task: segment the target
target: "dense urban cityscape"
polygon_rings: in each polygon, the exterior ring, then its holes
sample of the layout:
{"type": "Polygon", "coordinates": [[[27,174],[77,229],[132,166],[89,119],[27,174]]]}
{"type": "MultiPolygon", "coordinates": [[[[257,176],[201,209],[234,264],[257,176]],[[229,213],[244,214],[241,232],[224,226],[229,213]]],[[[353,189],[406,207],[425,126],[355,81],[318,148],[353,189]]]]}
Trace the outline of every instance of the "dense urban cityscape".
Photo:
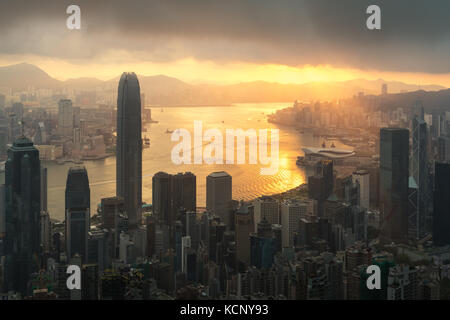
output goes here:
{"type": "MultiPolygon", "coordinates": [[[[89,309],[73,307],[78,299],[108,305],[99,312],[120,310],[127,317],[138,315],[137,309],[106,300],[144,305],[144,316],[184,317],[275,316],[289,312],[284,306],[293,306],[296,317],[306,314],[304,306],[346,317],[354,311],[352,306],[340,314],[336,306],[348,306],[370,300],[450,300],[450,27],[450,2],[443,0],[373,1],[369,0],[321,1],[110,0],[106,1],[2,0],[0,4],[0,300],[53,301],[51,305],[71,303],[62,313],[27,308],[36,315],[70,315],[73,310],[88,313],[89,309]],[[319,308],[311,300],[321,300],[319,308]]],[[[382,313],[396,318],[396,314],[371,306],[355,316],[382,313]]]]}
{"type": "Polygon", "coordinates": [[[92,109],[73,106],[71,99],[59,98],[57,112],[53,113],[44,108],[24,107],[24,103],[37,101],[34,91],[0,97],[2,156],[5,161],[5,181],[1,188],[0,291],[8,299],[330,299],[408,299],[448,299],[450,263],[449,210],[450,174],[450,108],[427,111],[420,98],[410,105],[394,108],[381,103],[389,96],[387,84],[383,84],[379,95],[366,96],[361,92],[352,98],[333,103],[310,103],[297,101],[290,107],[269,115],[267,121],[323,137],[323,146],[303,148],[304,156],[298,156],[297,165],[309,172],[306,183],[280,194],[264,195],[250,201],[232,198],[232,176],[226,172],[211,172],[206,179],[206,207],[197,206],[197,178],[192,172],[176,173],[156,172],[152,179],[152,204],[142,203],[142,149],[152,145],[141,137],[141,123],[152,121],[150,108],[146,108],[135,73],[123,73],[118,85],[117,108],[105,104],[92,109]],[[94,157],[103,157],[116,152],[116,193],[107,198],[90,200],[89,172],[81,163],[94,157]],[[47,169],[44,164],[49,161],[74,162],[67,173],[64,222],[52,219],[47,207],[47,169]],[[382,290],[371,291],[366,288],[367,266],[376,264],[382,269],[382,290]],[[69,290],[66,285],[68,265],[79,265],[82,277],[81,289],[69,290]],[[338,149],[327,141],[341,140],[353,149],[338,149]],[[91,212],[91,201],[100,202],[97,212],[91,212]]]}

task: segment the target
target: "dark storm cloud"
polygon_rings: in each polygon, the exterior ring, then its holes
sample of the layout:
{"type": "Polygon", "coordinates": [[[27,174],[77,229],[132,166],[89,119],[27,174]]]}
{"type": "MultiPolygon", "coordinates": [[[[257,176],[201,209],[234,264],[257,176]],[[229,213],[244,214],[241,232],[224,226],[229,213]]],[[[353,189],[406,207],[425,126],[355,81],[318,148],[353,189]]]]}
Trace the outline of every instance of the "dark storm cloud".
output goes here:
{"type": "Polygon", "coordinates": [[[140,59],[151,61],[167,61],[187,57],[217,61],[244,61],[260,63],[281,63],[295,66],[326,63],[339,66],[395,71],[417,71],[437,73],[450,72],[450,0],[421,1],[417,0],[394,0],[390,1],[346,0],[334,1],[314,0],[241,0],[204,0],[152,1],[136,0],[42,1],[1,0],[0,5],[0,54],[36,54],[73,60],[95,58],[109,50],[124,49],[131,51],[140,59]],[[65,28],[66,8],[70,4],[78,4],[82,11],[82,31],[70,31],[65,28]],[[379,4],[382,12],[382,31],[371,31],[366,29],[366,7],[371,4],[379,4]]]}

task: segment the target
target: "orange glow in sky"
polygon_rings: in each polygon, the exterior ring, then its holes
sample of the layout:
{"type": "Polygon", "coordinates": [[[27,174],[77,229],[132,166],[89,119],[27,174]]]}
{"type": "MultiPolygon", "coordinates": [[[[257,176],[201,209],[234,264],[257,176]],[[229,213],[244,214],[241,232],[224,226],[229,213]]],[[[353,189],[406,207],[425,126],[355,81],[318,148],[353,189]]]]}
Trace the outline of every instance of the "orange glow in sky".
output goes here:
{"type": "Polygon", "coordinates": [[[401,81],[406,83],[423,85],[428,84],[437,84],[450,87],[450,74],[444,74],[392,72],[335,67],[328,65],[305,65],[297,67],[273,64],[259,64],[239,62],[226,62],[222,63],[209,61],[201,61],[190,58],[169,62],[161,62],[139,61],[133,58],[127,59],[128,52],[117,52],[91,61],[84,61],[70,62],[62,60],[32,56],[23,56],[19,61],[16,56],[14,61],[0,59],[0,66],[24,62],[36,65],[45,71],[51,76],[60,80],[66,80],[71,78],[90,77],[106,80],[116,77],[125,71],[133,71],[140,75],[148,76],[162,74],[176,78],[191,83],[229,84],[242,82],[257,81],[277,82],[285,84],[290,83],[297,84],[311,82],[343,81],[360,78],[371,80],[382,78],[387,81],[401,81]],[[126,63],[122,61],[131,61],[126,63]]]}

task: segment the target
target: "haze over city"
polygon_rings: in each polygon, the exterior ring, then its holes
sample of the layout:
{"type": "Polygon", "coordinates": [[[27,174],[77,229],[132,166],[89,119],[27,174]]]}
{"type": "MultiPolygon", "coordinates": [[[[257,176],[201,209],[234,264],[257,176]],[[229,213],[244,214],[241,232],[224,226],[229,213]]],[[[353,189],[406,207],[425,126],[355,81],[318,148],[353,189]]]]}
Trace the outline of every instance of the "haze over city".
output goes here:
{"type": "Polygon", "coordinates": [[[450,12],[449,1],[385,1],[353,0],[331,1],[285,0],[173,0],[114,0],[44,1],[1,0],[0,9],[0,300],[197,300],[200,304],[169,308],[166,314],[211,316],[222,308],[202,309],[201,300],[265,301],[246,306],[261,313],[282,300],[450,300],[450,12]]]}

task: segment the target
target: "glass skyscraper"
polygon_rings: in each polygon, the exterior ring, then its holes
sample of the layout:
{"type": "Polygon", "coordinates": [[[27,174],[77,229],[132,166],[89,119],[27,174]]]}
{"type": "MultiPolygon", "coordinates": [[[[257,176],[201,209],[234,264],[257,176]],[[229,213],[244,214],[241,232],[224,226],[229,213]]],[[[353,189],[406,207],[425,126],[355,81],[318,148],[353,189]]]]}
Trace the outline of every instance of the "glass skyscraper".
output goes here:
{"type": "Polygon", "coordinates": [[[141,224],[142,214],[141,210],[142,200],[142,148],[141,125],[141,113],[140,90],[139,82],[135,73],[123,73],[120,80],[118,88],[117,109],[117,136],[116,159],[116,190],[117,196],[122,197],[125,203],[125,209],[128,215],[129,227],[132,229],[141,224]]]}
{"type": "Polygon", "coordinates": [[[442,163],[436,162],[435,165],[434,197],[433,227],[433,241],[436,246],[444,246],[450,244],[450,168],[450,163],[442,163]]]}
{"type": "Polygon", "coordinates": [[[423,237],[428,230],[429,232],[429,213],[428,206],[429,200],[428,185],[429,181],[428,168],[428,156],[427,152],[428,148],[428,138],[427,125],[424,119],[424,114],[423,107],[419,104],[418,110],[412,120],[412,141],[411,164],[411,171],[410,175],[414,182],[411,187],[412,191],[410,195],[411,211],[409,214],[409,230],[411,236],[418,239],[423,237]]]}
{"type": "Polygon", "coordinates": [[[409,171],[409,130],[404,128],[380,128],[380,214],[381,212],[380,221],[381,235],[382,240],[398,242],[404,242],[407,240],[408,228],[408,193],[409,171]]]}
{"type": "Polygon", "coordinates": [[[16,140],[8,150],[8,158],[5,165],[5,200],[6,204],[5,217],[5,244],[6,266],[5,282],[7,291],[11,291],[20,292],[22,296],[29,294],[29,282],[31,273],[35,272],[39,270],[41,261],[39,261],[40,252],[40,176],[41,172],[40,168],[39,151],[35,148],[30,140],[22,136],[16,140]]]}
{"type": "Polygon", "coordinates": [[[69,169],[67,179],[65,195],[66,225],[66,241],[67,255],[68,259],[72,258],[75,254],[79,254],[81,257],[83,262],[87,262],[88,252],[88,234],[90,226],[90,189],[87,171],[85,167],[74,167],[69,169]]]}

